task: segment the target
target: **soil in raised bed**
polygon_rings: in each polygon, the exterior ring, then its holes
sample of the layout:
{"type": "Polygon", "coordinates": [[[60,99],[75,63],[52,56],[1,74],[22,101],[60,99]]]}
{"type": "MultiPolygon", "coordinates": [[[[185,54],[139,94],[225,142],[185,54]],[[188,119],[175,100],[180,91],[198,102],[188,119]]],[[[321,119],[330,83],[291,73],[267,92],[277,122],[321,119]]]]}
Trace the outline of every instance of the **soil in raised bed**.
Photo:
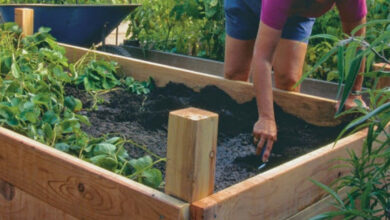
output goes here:
{"type": "MultiPolygon", "coordinates": [[[[215,190],[218,191],[255,175],[334,141],[344,126],[332,127],[319,127],[311,125],[285,112],[275,104],[275,112],[278,131],[278,140],[275,142],[271,156],[266,168],[260,171],[256,170],[261,163],[261,159],[254,155],[255,151],[252,134],[253,125],[258,116],[255,99],[243,104],[238,104],[223,91],[214,86],[205,87],[200,92],[196,92],[182,84],[169,83],[166,87],[154,89],[148,96],[132,94],[124,90],[116,90],[104,95],[105,103],[100,105],[98,110],[90,112],[81,112],[89,117],[92,126],[83,128],[86,132],[94,136],[110,133],[120,134],[148,147],[154,153],[162,157],[166,156],[167,131],[168,115],[170,111],[189,107],[195,107],[219,113],[219,131],[218,135],[215,190]]],[[[67,88],[68,93],[80,98],[86,107],[91,104],[90,98],[75,89],[67,88]]],[[[144,155],[145,151],[126,145],[130,156],[136,158],[144,155]]],[[[165,162],[155,165],[165,173],[165,162]]]]}

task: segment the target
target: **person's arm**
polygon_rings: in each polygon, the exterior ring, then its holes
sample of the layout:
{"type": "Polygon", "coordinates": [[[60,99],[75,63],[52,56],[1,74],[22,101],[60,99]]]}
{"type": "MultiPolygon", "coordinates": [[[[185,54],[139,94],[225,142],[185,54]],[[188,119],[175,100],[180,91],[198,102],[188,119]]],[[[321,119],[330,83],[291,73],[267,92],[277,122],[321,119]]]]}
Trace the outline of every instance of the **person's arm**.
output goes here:
{"type": "Polygon", "coordinates": [[[254,86],[256,94],[259,118],[255,124],[253,130],[254,138],[258,140],[256,154],[260,154],[264,145],[267,147],[262,158],[263,161],[268,161],[269,156],[273,146],[274,141],[277,139],[277,130],[274,113],[273,102],[273,95],[271,74],[272,66],[272,59],[281,35],[281,31],[273,28],[262,22],[261,21],[254,50],[254,53],[251,66],[251,71],[253,78],[254,86]]]}

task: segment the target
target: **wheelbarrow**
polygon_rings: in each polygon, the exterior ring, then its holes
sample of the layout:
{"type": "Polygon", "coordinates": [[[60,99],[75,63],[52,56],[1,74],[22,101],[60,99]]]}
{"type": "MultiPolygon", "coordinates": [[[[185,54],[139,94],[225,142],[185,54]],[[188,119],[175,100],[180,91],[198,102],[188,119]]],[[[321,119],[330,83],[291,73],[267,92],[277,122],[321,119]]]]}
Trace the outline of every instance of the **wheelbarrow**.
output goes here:
{"type": "Polygon", "coordinates": [[[117,5],[85,5],[75,4],[71,5],[55,4],[4,4],[0,6],[0,14],[2,14],[2,19],[6,22],[10,22],[14,21],[14,8],[30,8],[34,10],[34,32],[38,31],[39,27],[47,27],[51,28],[51,34],[60,42],[85,47],[89,47],[104,40],[106,36],[110,34],[130,12],[140,5],[135,4],[117,5]]]}

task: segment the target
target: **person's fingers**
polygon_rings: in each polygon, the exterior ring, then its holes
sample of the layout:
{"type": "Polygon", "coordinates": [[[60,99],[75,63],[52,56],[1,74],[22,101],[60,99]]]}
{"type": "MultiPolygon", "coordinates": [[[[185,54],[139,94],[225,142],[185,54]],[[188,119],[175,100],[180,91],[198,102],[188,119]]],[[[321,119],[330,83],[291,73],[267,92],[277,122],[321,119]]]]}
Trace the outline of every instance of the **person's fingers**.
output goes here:
{"type": "Polygon", "coordinates": [[[254,145],[258,146],[257,145],[259,141],[259,138],[256,136],[254,136],[253,141],[254,145]]]}
{"type": "Polygon", "coordinates": [[[273,139],[269,138],[270,139],[267,139],[266,149],[264,153],[263,158],[262,157],[263,162],[268,162],[270,154],[272,150],[274,142],[273,139]]]}
{"type": "Polygon", "coordinates": [[[261,136],[260,139],[261,140],[258,142],[256,151],[256,155],[260,155],[262,151],[262,149],[264,146],[266,139],[264,136],[261,136]]]}

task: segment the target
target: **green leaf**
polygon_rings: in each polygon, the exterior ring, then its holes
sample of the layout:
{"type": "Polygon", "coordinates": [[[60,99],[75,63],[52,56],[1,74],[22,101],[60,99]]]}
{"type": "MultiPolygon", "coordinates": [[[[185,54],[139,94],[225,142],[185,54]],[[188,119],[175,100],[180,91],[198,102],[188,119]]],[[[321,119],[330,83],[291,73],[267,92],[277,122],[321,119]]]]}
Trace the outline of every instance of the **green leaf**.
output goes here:
{"type": "Polygon", "coordinates": [[[66,96],[64,100],[64,105],[70,109],[72,111],[76,112],[81,110],[82,108],[82,103],[79,99],[75,98],[72,96],[66,96]]]}
{"type": "Polygon", "coordinates": [[[124,162],[130,159],[130,158],[126,150],[122,147],[117,153],[117,157],[123,162],[124,162]]]}
{"type": "Polygon", "coordinates": [[[337,94],[336,99],[339,99],[342,89],[342,83],[344,80],[344,66],[345,68],[344,59],[344,46],[338,46],[338,64],[337,62],[338,67],[339,79],[338,86],[338,90],[337,94]]]}
{"type": "Polygon", "coordinates": [[[296,87],[302,83],[302,81],[315,71],[326,61],[339,50],[337,49],[339,48],[335,47],[331,49],[331,50],[321,57],[319,61],[314,65],[312,69],[304,74],[303,75],[299,81],[293,86],[296,87]]]}
{"type": "Polygon", "coordinates": [[[327,34],[316,34],[318,35],[314,35],[309,38],[309,40],[316,39],[321,38],[319,39],[324,39],[331,40],[337,42],[340,40],[339,38],[333,35],[327,34]]]}
{"type": "Polygon", "coordinates": [[[47,140],[52,140],[53,136],[53,130],[50,124],[46,123],[45,122],[42,128],[45,136],[46,141],[47,140]]]}
{"type": "Polygon", "coordinates": [[[55,148],[61,151],[65,152],[69,152],[70,150],[70,146],[68,144],[64,143],[57,143],[55,146],[55,148]]]}
{"type": "Polygon", "coordinates": [[[371,21],[370,21],[360,25],[356,27],[351,31],[351,35],[354,36],[358,31],[364,27],[371,26],[371,25],[384,24],[389,24],[390,22],[390,20],[386,19],[379,19],[371,21]]]}
{"type": "Polygon", "coordinates": [[[117,160],[114,158],[110,156],[104,155],[98,155],[89,159],[92,163],[96,165],[111,171],[113,171],[117,168],[118,164],[117,160]]]}
{"type": "Polygon", "coordinates": [[[106,154],[110,155],[114,155],[116,150],[116,146],[112,144],[106,143],[101,143],[99,144],[98,144],[94,147],[92,152],[93,152],[94,155],[106,154]]]}
{"type": "Polygon", "coordinates": [[[58,117],[54,111],[50,110],[46,112],[45,113],[42,118],[44,122],[49,123],[51,125],[53,125],[59,122],[60,121],[58,117]]]}
{"type": "Polygon", "coordinates": [[[139,171],[148,167],[152,166],[153,162],[152,158],[149,156],[145,156],[137,159],[133,159],[129,161],[129,164],[138,171],[139,171]]]}
{"type": "Polygon", "coordinates": [[[154,188],[158,188],[161,184],[163,180],[161,171],[155,168],[150,168],[152,169],[145,170],[142,174],[142,180],[144,184],[150,186],[154,188]]]}
{"type": "Polygon", "coordinates": [[[10,56],[3,56],[5,57],[0,57],[0,72],[3,73],[7,74],[11,69],[12,61],[12,57],[10,56]]]}
{"type": "Polygon", "coordinates": [[[68,74],[64,72],[62,67],[57,65],[58,66],[55,66],[52,70],[57,79],[58,79],[64,82],[70,82],[71,80],[71,79],[68,75],[68,74]]]}
{"type": "Polygon", "coordinates": [[[380,114],[385,111],[390,110],[390,102],[389,102],[385,104],[384,104],[367,114],[362,117],[359,118],[355,121],[349,124],[344,130],[348,130],[359,125],[363,123],[369,119],[374,117],[380,114]]]}
{"type": "Polygon", "coordinates": [[[355,58],[351,63],[351,67],[349,68],[349,72],[347,77],[346,80],[343,93],[340,102],[340,106],[336,114],[336,115],[341,113],[343,110],[343,109],[345,102],[349,95],[356,80],[357,74],[358,76],[359,70],[362,62],[362,57],[357,57],[359,58],[355,58]]]}
{"type": "Polygon", "coordinates": [[[81,115],[76,114],[75,117],[80,120],[80,122],[86,125],[90,126],[91,124],[87,116],[81,115]]]}
{"type": "Polygon", "coordinates": [[[115,144],[121,140],[123,139],[119,137],[113,137],[105,141],[106,143],[115,144]]]}
{"type": "Polygon", "coordinates": [[[16,63],[15,61],[14,61],[11,66],[11,72],[13,77],[17,79],[20,78],[21,74],[19,68],[16,63]]]}
{"type": "Polygon", "coordinates": [[[312,182],[324,190],[332,196],[338,203],[341,207],[345,208],[345,206],[342,200],[338,195],[337,193],[327,186],[315,180],[311,179],[311,183],[312,182]]]}

